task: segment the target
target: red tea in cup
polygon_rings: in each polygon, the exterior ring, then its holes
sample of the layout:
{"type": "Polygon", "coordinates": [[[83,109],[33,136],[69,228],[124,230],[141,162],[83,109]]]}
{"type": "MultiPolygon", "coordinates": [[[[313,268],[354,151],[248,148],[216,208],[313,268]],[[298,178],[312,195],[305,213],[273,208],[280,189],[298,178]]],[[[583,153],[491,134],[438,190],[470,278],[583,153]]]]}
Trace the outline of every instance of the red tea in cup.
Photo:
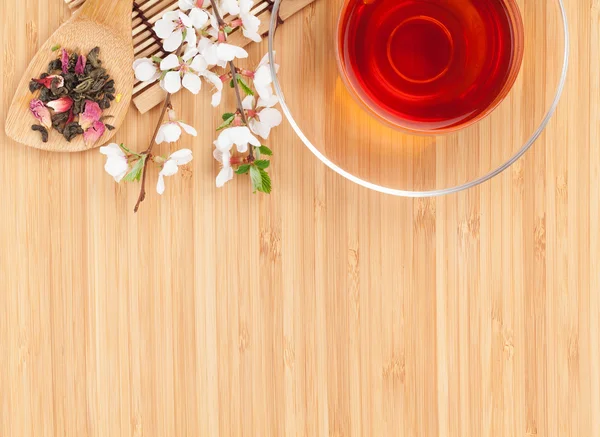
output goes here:
{"type": "Polygon", "coordinates": [[[505,97],[516,80],[523,58],[523,26],[520,12],[515,0],[346,0],[340,18],[338,30],[338,58],[342,75],[353,94],[375,116],[401,129],[421,133],[439,133],[452,131],[468,126],[489,114],[505,97]]]}

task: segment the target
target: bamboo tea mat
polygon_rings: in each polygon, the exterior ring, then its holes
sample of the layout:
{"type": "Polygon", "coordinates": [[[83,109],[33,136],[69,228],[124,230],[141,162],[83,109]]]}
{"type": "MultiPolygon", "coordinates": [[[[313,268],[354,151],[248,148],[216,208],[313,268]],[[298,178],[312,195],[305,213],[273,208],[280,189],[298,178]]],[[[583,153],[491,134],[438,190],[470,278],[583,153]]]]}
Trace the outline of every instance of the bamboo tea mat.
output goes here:
{"type": "MultiPolygon", "coordinates": [[[[177,9],[178,0],[136,0],[132,11],[133,17],[132,28],[135,58],[157,56],[164,58],[165,54],[158,38],[152,30],[154,23],[167,11],[177,9]]],[[[145,113],[163,101],[166,94],[160,87],[157,82],[148,85],[140,82],[135,82],[132,101],[141,113],[145,113]]],[[[271,16],[272,0],[259,0],[252,10],[261,18],[260,34],[265,35],[268,31],[271,16]]],[[[280,19],[283,21],[313,2],[315,0],[284,0],[280,8],[280,19]]],[[[245,46],[251,42],[241,36],[237,28],[230,36],[230,41],[234,44],[245,46]]],[[[68,6],[74,10],[81,6],[86,0],[65,0],[68,6]]]]}

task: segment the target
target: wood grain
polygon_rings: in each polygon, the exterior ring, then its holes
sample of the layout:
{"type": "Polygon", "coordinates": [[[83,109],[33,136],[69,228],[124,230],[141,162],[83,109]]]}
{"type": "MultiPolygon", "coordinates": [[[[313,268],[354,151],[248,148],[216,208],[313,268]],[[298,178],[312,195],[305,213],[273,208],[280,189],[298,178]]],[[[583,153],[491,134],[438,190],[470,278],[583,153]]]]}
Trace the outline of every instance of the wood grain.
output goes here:
{"type": "Polygon", "coordinates": [[[21,144],[40,149],[58,152],[77,152],[101,146],[114,136],[115,131],[107,129],[97,142],[87,145],[82,135],[75,137],[72,141],[68,141],[58,132],[50,130],[48,142],[43,142],[40,133],[32,131],[31,127],[35,121],[31,115],[30,104],[33,96],[29,89],[29,82],[46,71],[48,64],[59,55],[51,50],[55,45],[86,54],[95,47],[99,47],[103,66],[111,76],[121,100],[112,102],[111,107],[102,113],[104,117],[111,117],[111,123],[115,128],[119,128],[128,110],[132,95],[133,79],[131,68],[134,59],[131,33],[131,18],[129,14],[133,0],[90,0],[82,7],[65,23],[56,30],[41,46],[21,76],[6,117],[5,130],[7,135],[21,144]]]}
{"type": "MultiPolygon", "coordinates": [[[[199,136],[173,147],[192,147],[196,156],[189,172],[167,180],[167,193],[161,198],[151,192],[138,215],[130,213],[138,192],[134,186],[117,186],[103,171],[104,161],[97,151],[65,155],[26,148],[0,137],[0,436],[289,436],[497,436],[600,437],[600,147],[600,1],[566,0],[573,37],[572,67],[563,101],[545,134],[514,168],[473,190],[437,199],[401,199],[370,192],[348,182],[321,165],[285,125],[272,133],[274,193],[269,197],[252,195],[244,179],[218,191],[213,187],[217,168],[211,156],[212,129],[220,116],[210,108],[208,94],[199,99],[179,94],[174,107],[199,128],[199,136]]],[[[1,59],[0,116],[4,120],[11,96],[28,62],[43,42],[70,13],[61,0],[1,0],[4,49],[1,59]]],[[[116,139],[138,148],[145,147],[157,115],[155,110],[143,116],[131,110],[116,139]]],[[[290,18],[280,33],[293,46],[324,12],[328,2],[319,1],[290,18]]],[[[251,48],[251,61],[258,61],[267,49],[265,44],[251,48]]],[[[315,61],[298,52],[299,74],[315,61]]]]}

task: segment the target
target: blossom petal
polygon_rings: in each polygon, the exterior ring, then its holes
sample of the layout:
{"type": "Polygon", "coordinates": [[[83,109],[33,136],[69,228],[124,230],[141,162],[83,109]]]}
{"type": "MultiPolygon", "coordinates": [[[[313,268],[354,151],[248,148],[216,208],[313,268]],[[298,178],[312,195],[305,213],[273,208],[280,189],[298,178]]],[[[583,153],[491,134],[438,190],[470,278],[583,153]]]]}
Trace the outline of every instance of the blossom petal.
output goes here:
{"type": "Polygon", "coordinates": [[[189,16],[180,11],[178,11],[178,18],[184,26],[189,28],[190,27],[192,26],[192,22],[189,16]]]}
{"type": "Polygon", "coordinates": [[[158,194],[161,195],[164,193],[165,189],[164,175],[160,172],[158,178],[157,185],[156,189],[158,194]]]}
{"type": "Polygon", "coordinates": [[[174,160],[170,159],[164,164],[163,168],[160,173],[164,176],[171,176],[176,174],[177,173],[179,169],[177,164],[174,160]]]}
{"type": "Polygon", "coordinates": [[[161,83],[162,87],[168,92],[172,94],[177,93],[181,88],[181,79],[179,71],[173,71],[167,73],[161,83]]]}
{"type": "Polygon", "coordinates": [[[159,38],[164,39],[168,37],[172,34],[176,27],[174,22],[165,17],[170,13],[165,13],[162,18],[158,20],[155,24],[153,29],[156,34],[159,38]]]}
{"type": "Polygon", "coordinates": [[[167,20],[167,21],[176,22],[179,18],[179,13],[181,13],[177,10],[172,10],[174,11],[169,11],[164,13],[161,18],[167,20]]]}
{"type": "Polygon", "coordinates": [[[195,0],[179,0],[178,2],[178,6],[180,10],[186,11],[191,9],[195,7],[195,0]]]}
{"type": "Polygon", "coordinates": [[[106,156],[118,156],[123,157],[127,156],[125,154],[119,145],[115,143],[111,143],[106,146],[100,147],[99,151],[106,156]]]}
{"type": "Polygon", "coordinates": [[[254,107],[254,96],[250,95],[247,95],[242,102],[242,105],[243,109],[250,110],[252,110],[254,107]]]}
{"type": "Polygon", "coordinates": [[[255,85],[257,88],[262,87],[266,87],[272,83],[272,78],[270,70],[268,66],[265,65],[258,68],[255,73],[254,80],[255,85]]]}
{"type": "Polygon", "coordinates": [[[179,166],[184,165],[192,161],[193,157],[192,151],[189,149],[182,149],[177,151],[170,155],[169,160],[170,161],[174,162],[179,166]]]}
{"type": "Polygon", "coordinates": [[[194,94],[199,94],[201,87],[201,81],[199,77],[195,74],[187,72],[183,78],[182,85],[187,89],[194,94]]]}
{"type": "Polygon", "coordinates": [[[221,2],[221,6],[219,9],[225,14],[237,15],[240,11],[240,8],[237,0],[222,0],[221,2]]]}
{"type": "Polygon", "coordinates": [[[272,94],[272,95],[268,97],[265,100],[263,97],[259,97],[257,104],[258,107],[268,107],[268,108],[272,107],[278,103],[279,99],[276,95],[272,94]]]}
{"type": "Polygon", "coordinates": [[[208,64],[204,57],[202,56],[195,56],[191,64],[190,63],[190,68],[199,73],[203,72],[207,69],[208,65],[208,64]]]}
{"type": "Polygon", "coordinates": [[[165,71],[173,69],[179,66],[180,62],[176,54],[170,54],[160,62],[160,70],[165,71]]]}
{"type": "Polygon", "coordinates": [[[193,136],[197,136],[197,132],[195,128],[187,124],[180,121],[179,123],[178,121],[179,126],[188,134],[193,136]]]}
{"type": "Polygon", "coordinates": [[[195,8],[190,12],[189,17],[193,26],[197,29],[203,29],[209,21],[209,17],[207,13],[201,9],[195,8]]]}
{"type": "Polygon", "coordinates": [[[261,42],[262,38],[258,32],[253,30],[249,30],[244,28],[242,31],[243,35],[247,38],[255,42],[261,42]]]}
{"type": "Polygon", "coordinates": [[[196,32],[192,27],[188,27],[187,29],[186,27],[187,32],[186,37],[184,40],[187,44],[188,46],[193,47],[197,45],[197,37],[196,32]]]}
{"type": "Polygon", "coordinates": [[[104,167],[106,172],[113,177],[116,182],[120,182],[127,173],[129,169],[129,165],[125,157],[113,156],[108,156],[107,160],[104,167]]]}
{"type": "Polygon", "coordinates": [[[231,61],[236,58],[241,59],[249,57],[247,51],[240,47],[230,44],[222,43],[217,45],[217,57],[221,60],[227,61],[231,61]]]}
{"type": "Polygon", "coordinates": [[[181,45],[183,41],[183,33],[181,29],[177,29],[167,37],[163,41],[163,48],[168,52],[173,52],[178,49],[181,45]]]}
{"type": "MultiPolygon", "coordinates": [[[[225,164],[225,155],[226,153],[229,157],[230,155],[231,154],[227,151],[222,151],[218,149],[215,149],[213,152],[213,156],[215,159],[216,160],[223,165],[225,164]]],[[[228,157],[227,160],[229,159],[228,157]]]]}
{"type": "Polygon", "coordinates": [[[261,137],[265,139],[267,139],[270,134],[271,128],[268,124],[264,123],[261,122],[255,119],[249,121],[249,126],[252,132],[261,137]]]}
{"type": "Polygon", "coordinates": [[[232,167],[223,167],[220,171],[216,179],[216,187],[219,188],[224,187],[225,183],[233,179],[234,177],[234,171],[232,167]]]}
{"type": "Polygon", "coordinates": [[[282,115],[278,109],[272,108],[265,108],[259,112],[259,118],[262,123],[265,123],[272,127],[275,127],[280,125],[282,121],[282,115]]]}
{"type": "Polygon", "coordinates": [[[213,44],[211,41],[206,38],[203,38],[198,45],[198,49],[200,53],[207,63],[209,65],[216,65],[219,61],[217,53],[217,44],[213,44]]]}
{"type": "Polygon", "coordinates": [[[248,13],[251,9],[254,3],[252,0],[239,0],[240,15],[242,15],[248,13]]]}

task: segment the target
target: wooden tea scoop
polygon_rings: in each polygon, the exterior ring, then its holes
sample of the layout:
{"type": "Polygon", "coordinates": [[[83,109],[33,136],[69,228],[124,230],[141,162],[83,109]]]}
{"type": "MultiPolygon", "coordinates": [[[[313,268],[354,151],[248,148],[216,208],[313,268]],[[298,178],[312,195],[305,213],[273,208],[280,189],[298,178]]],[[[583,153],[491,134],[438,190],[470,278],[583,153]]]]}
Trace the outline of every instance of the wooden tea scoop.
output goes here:
{"type": "Polygon", "coordinates": [[[50,61],[60,56],[60,51],[52,52],[51,47],[59,45],[70,53],[74,51],[85,55],[97,45],[100,49],[99,58],[102,62],[102,66],[115,82],[116,94],[122,94],[119,103],[115,100],[111,103],[111,107],[103,111],[103,116],[113,116],[105,121],[116,128],[120,126],[128,109],[132,94],[134,76],[132,68],[133,58],[132,25],[132,11],[133,0],[87,0],[84,5],[45,42],[31,61],[20,82],[8,112],[5,129],[8,136],[25,145],[45,150],[61,152],[74,152],[100,146],[108,141],[117,130],[106,130],[102,137],[92,145],[87,146],[80,134],[69,143],[58,131],[50,130],[48,143],[44,143],[39,132],[31,131],[31,125],[38,123],[29,110],[30,101],[37,95],[30,92],[29,83],[32,78],[37,78],[46,71],[50,61]]]}

